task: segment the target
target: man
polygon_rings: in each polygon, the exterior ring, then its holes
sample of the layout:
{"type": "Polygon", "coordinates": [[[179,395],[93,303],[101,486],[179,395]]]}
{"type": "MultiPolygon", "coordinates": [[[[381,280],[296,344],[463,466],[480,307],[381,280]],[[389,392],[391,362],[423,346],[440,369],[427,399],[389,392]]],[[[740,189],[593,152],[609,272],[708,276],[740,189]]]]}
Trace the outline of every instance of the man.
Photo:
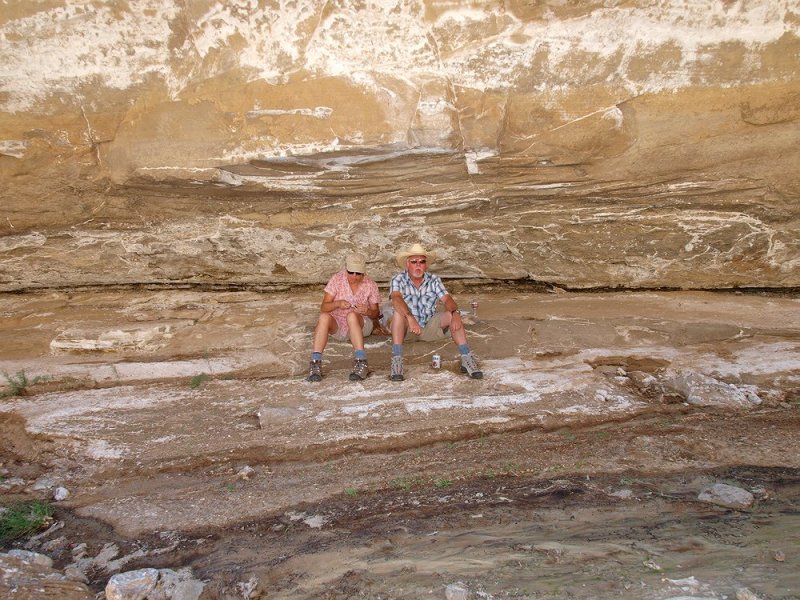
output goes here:
{"type": "Polygon", "coordinates": [[[320,309],[320,315],[314,333],[308,381],[320,381],[322,377],[322,355],[330,334],[342,340],[349,338],[354,349],[354,367],[348,379],[355,381],[364,380],[368,373],[368,365],[364,347],[364,338],[372,334],[373,320],[379,317],[379,295],[377,284],[370,278],[366,276],[366,258],[360,254],[354,253],[347,256],[345,263],[345,268],[332,276],[324,289],[324,294],[320,309]]]}
{"type": "Polygon", "coordinates": [[[457,305],[439,277],[428,272],[429,266],[437,257],[417,243],[396,255],[396,262],[404,271],[394,276],[390,282],[390,296],[392,314],[388,317],[392,340],[391,381],[403,381],[403,342],[416,340],[431,341],[444,338],[448,329],[452,338],[457,345],[461,356],[461,371],[476,379],[482,378],[483,374],[478,368],[476,361],[467,344],[465,328],[457,305]],[[445,310],[437,313],[436,305],[441,301],[445,310]]]}

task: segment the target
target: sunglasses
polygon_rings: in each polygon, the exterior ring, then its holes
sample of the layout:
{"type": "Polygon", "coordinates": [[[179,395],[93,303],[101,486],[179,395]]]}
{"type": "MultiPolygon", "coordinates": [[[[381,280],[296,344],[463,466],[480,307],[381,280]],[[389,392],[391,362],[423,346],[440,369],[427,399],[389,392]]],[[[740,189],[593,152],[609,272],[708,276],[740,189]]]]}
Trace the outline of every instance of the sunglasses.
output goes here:
{"type": "Polygon", "coordinates": [[[351,271],[348,270],[347,272],[349,275],[362,276],[364,275],[364,273],[351,271]]]}
{"type": "Polygon", "coordinates": [[[415,259],[407,261],[412,264],[426,264],[427,260],[425,259],[415,259]]]}

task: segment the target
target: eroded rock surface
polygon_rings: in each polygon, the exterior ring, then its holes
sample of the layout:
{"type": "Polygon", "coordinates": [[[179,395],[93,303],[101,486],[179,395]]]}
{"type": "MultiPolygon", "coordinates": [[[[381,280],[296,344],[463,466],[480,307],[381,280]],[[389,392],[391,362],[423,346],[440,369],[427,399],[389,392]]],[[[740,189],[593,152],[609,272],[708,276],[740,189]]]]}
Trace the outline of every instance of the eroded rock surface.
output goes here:
{"type": "MultiPolygon", "coordinates": [[[[453,287],[463,307],[477,300],[478,314],[466,310],[466,330],[486,377],[474,381],[459,372],[452,341],[411,344],[406,347],[406,382],[389,381],[389,338],[367,338],[370,375],[363,382],[349,382],[352,352],[348,343],[332,341],[324,354],[322,382],[305,382],[313,323],[322,290],[260,293],[238,292],[87,290],[0,295],[0,335],[0,427],[3,494],[50,499],[56,486],[68,488],[70,495],[54,506],[56,522],[24,547],[50,556],[62,575],[99,593],[117,572],[190,568],[208,597],[244,597],[245,593],[316,599],[333,589],[343,596],[366,593],[419,597],[460,582],[465,590],[500,597],[518,590],[578,596],[590,585],[596,598],[622,598],[636,585],[655,599],[683,594],[730,595],[745,585],[765,596],[782,597],[797,589],[800,557],[789,549],[797,534],[799,416],[800,338],[798,300],[790,295],[707,292],[541,293],[520,286],[453,287]],[[754,500],[744,512],[697,500],[720,484],[735,485],[754,500]],[[442,355],[443,368],[431,369],[431,354],[442,355]]],[[[201,593],[192,581],[186,593],[201,593]]]]}
{"type": "Polygon", "coordinates": [[[276,285],[324,281],[352,245],[374,258],[369,268],[378,279],[388,280],[397,243],[419,239],[442,250],[442,270],[451,277],[542,281],[566,287],[795,287],[799,284],[798,209],[800,146],[799,19],[791,0],[740,2],[491,2],[471,3],[401,0],[378,3],[137,1],[106,3],[92,10],[71,0],[3,6],[0,22],[0,290],[108,284],[276,285]]]}

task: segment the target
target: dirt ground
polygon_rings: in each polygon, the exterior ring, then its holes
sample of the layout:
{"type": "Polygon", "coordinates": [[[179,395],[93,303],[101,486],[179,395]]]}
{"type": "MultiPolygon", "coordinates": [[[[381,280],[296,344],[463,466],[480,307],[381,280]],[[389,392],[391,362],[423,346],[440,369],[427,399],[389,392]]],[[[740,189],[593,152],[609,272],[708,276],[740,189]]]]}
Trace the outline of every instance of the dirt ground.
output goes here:
{"type": "Polygon", "coordinates": [[[563,293],[508,286],[453,286],[462,307],[477,300],[477,311],[466,316],[469,339],[487,376],[476,382],[459,373],[453,342],[408,344],[406,382],[388,381],[389,341],[375,336],[366,344],[372,374],[363,382],[349,382],[350,347],[333,341],[325,352],[323,382],[304,381],[313,322],[322,290],[261,293],[190,290],[71,290],[0,296],[0,373],[6,373],[0,416],[3,501],[50,496],[61,485],[70,495],[55,505],[56,528],[27,545],[100,592],[112,574],[142,567],[191,568],[210,598],[738,598],[747,591],[760,598],[798,598],[800,583],[800,300],[793,294],[682,292],[563,293]],[[750,490],[754,504],[739,511],[698,500],[699,493],[715,482],[750,490]],[[442,370],[429,366],[434,352],[443,355],[442,370]]]}

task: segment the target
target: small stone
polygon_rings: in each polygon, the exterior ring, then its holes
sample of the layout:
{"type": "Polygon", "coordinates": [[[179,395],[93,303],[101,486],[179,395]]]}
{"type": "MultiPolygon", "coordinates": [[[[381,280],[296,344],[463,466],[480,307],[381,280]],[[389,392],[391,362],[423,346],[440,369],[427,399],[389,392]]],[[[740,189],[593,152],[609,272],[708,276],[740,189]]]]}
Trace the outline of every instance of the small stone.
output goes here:
{"type": "Polygon", "coordinates": [[[73,565],[68,565],[70,566],[65,567],[63,571],[65,576],[69,579],[85,583],[89,582],[88,576],[82,570],[77,567],[73,565]]]}
{"type": "Polygon", "coordinates": [[[784,562],[785,560],[785,553],[780,550],[776,550],[773,554],[773,558],[778,562],[784,562]]]}
{"type": "Polygon", "coordinates": [[[244,466],[237,474],[237,478],[243,480],[248,480],[255,474],[255,470],[249,466],[244,466]]]}
{"type": "Polygon", "coordinates": [[[717,483],[702,491],[698,496],[698,500],[737,510],[741,510],[749,508],[754,503],[754,496],[746,490],[725,484],[717,483]]]}
{"type": "Polygon", "coordinates": [[[46,491],[54,487],[55,485],[53,481],[49,479],[45,478],[38,479],[32,484],[25,490],[29,492],[46,491]]]}
{"type": "Polygon", "coordinates": [[[735,596],[736,600],[759,600],[761,598],[747,588],[740,588],[736,590],[736,594],[735,596]]]}
{"type": "Polygon", "coordinates": [[[146,598],[154,590],[158,580],[159,574],[158,570],[153,568],[146,568],[118,574],[111,577],[106,586],[105,590],[106,600],[138,600],[146,598]]]}
{"type": "Polygon", "coordinates": [[[13,549],[8,552],[8,556],[14,556],[23,560],[29,563],[50,568],[53,566],[53,562],[51,558],[45,555],[30,551],[17,549],[13,549]]]}
{"type": "Polygon", "coordinates": [[[46,542],[41,545],[41,549],[47,552],[55,553],[65,548],[68,544],[66,537],[62,536],[46,542]]]}
{"type": "Polygon", "coordinates": [[[69,495],[69,491],[64,487],[60,486],[55,489],[53,496],[53,499],[58,502],[65,500],[69,495]]]}
{"type": "Polygon", "coordinates": [[[649,569],[650,569],[654,571],[661,571],[662,569],[660,566],[651,559],[646,561],[645,562],[644,560],[642,564],[649,569]]]}
{"type": "Polygon", "coordinates": [[[163,598],[166,600],[198,600],[202,593],[205,586],[202,582],[193,577],[190,569],[187,568],[176,571],[169,569],[159,569],[159,577],[156,587],[149,597],[155,600],[163,598]]]}
{"type": "Polygon", "coordinates": [[[246,582],[239,582],[236,587],[240,594],[245,600],[249,600],[256,597],[259,580],[255,576],[251,576],[246,582]]]}
{"type": "Polygon", "coordinates": [[[458,583],[454,584],[449,584],[446,588],[445,592],[445,596],[447,600],[468,600],[469,596],[469,591],[463,584],[458,583]]]}
{"type": "Polygon", "coordinates": [[[0,492],[15,492],[20,491],[24,488],[26,484],[26,480],[16,477],[12,477],[0,483],[0,492]]]}

